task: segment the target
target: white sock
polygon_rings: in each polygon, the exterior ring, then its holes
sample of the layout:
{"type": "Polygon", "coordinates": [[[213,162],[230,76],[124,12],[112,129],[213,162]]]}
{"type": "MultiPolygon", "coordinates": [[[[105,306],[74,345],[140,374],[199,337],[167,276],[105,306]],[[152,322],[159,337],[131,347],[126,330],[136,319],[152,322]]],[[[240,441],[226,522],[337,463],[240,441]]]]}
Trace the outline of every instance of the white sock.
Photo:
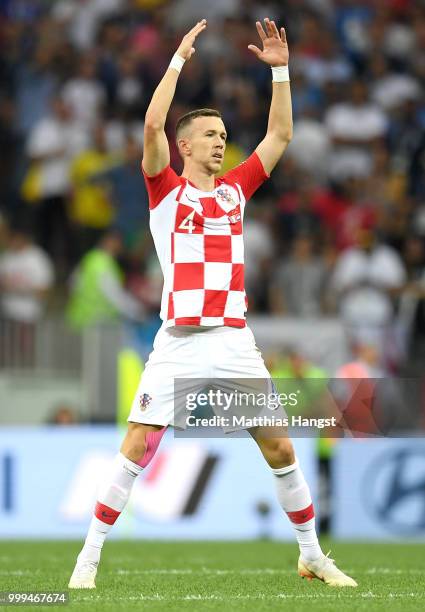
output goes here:
{"type": "Polygon", "coordinates": [[[143,468],[126,458],[123,454],[118,453],[115,458],[112,466],[108,471],[108,475],[100,488],[94,516],[92,518],[84,546],[78,558],[79,561],[86,560],[97,562],[99,561],[102,547],[106,537],[119,515],[124,508],[130,496],[131,491],[136,478],[142,471],[143,468]],[[107,520],[102,520],[102,511],[107,520]]]}
{"type": "Polygon", "coordinates": [[[306,561],[313,561],[324,555],[319,544],[315,528],[315,524],[314,511],[310,491],[297,460],[293,464],[282,468],[272,469],[275,477],[278,499],[282,508],[287,514],[293,526],[300,550],[302,558],[306,561]]]}

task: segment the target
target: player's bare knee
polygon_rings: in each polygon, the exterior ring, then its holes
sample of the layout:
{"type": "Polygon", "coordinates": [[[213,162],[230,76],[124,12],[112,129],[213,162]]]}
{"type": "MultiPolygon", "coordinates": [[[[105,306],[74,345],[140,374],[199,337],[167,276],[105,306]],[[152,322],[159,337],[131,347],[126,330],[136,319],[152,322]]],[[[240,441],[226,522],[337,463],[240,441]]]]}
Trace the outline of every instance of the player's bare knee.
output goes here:
{"type": "Polygon", "coordinates": [[[136,423],[129,423],[127,433],[122,444],[121,451],[130,461],[137,463],[142,459],[145,454],[147,445],[146,442],[146,436],[147,432],[145,427],[143,425],[136,423]]]}
{"type": "Polygon", "coordinates": [[[270,467],[274,469],[291,465],[295,462],[295,453],[291,441],[286,438],[279,438],[277,439],[273,439],[267,440],[266,447],[263,451],[263,453],[270,467]]]}

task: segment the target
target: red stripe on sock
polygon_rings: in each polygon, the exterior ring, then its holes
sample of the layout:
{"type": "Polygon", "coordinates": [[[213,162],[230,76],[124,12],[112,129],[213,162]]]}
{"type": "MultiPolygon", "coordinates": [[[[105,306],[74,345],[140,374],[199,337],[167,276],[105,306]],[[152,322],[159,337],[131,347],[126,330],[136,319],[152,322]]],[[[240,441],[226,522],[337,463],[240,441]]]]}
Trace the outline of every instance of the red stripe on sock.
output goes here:
{"type": "Polygon", "coordinates": [[[120,512],[113,509],[97,501],[94,513],[97,518],[106,524],[113,525],[117,519],[120,514],[120,512]]]}
{"type": "Polygon", "coordinates": [[[303,509],[297,511],[287,512],[287,515],[291,521],[296,524],[302,524],[314,518],[314,508],[312,503],[309,506],[303,509]]]}

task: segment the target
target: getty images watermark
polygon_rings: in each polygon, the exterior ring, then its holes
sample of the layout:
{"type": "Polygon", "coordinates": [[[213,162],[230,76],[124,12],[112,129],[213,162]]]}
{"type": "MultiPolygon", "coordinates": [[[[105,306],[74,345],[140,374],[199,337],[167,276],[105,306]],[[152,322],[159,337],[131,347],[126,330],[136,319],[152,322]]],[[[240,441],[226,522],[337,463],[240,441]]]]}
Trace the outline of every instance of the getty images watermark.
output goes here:
{"type": "Polygon", "coordinates": [[[259,392],[259,393],[234,390],[229,392],[218,389],[210,389],[206,391],[197,393],[193,392],[186,395],[185,408],[192,414],[187,414],[185,421],[187,427],[218,427],[240,429],[259,427],[313,427],[320,429],[337,425],[336,417],[304,417],[300,415],[287,415],[280,410],[280,414],[273,414],[277,409],[287,407],[296,408],[301,390],[290,393],[278,393],[273,390],[269,393],[259,392]],[[198,408],[208,408],[215,414],[207,417],[193,414],[198,408]],[[261,410],[261,414],[253,415],[248,415],[243,412],[235,412],[235,409],[251,410],[256,408],[261,410]],[[266,409],[270,413],[264,413],[266,409]]]}
{"type": "Polygon", "coordinates": [[[415,437],[425,435],[425,424],[423,413],[421,379],[393,378],[365,379],[307,378],[281,379],[222,379],[174,379],[174,417],[175,435],[193,437],[194,432],[200,437],[212,437],[257,427],[264,427],[266,436],[282,436],[282,428],[291,430],[291,437],[315,437],[319,435],[329,438],[352,437],[415,437]]]}

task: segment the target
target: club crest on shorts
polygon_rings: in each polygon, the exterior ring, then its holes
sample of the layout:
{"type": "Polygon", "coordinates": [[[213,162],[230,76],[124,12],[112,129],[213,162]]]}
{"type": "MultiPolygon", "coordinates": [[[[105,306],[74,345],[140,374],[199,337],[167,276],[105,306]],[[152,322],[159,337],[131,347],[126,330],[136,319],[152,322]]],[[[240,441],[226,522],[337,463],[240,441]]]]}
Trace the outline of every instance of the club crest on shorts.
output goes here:
{"type": "Polygon", "coordinates": [[[152,400],[152,398],[149,394],[145,393],[140,397],[140,407],[142,411],[146,409],[149,405],[152,400]]]}

